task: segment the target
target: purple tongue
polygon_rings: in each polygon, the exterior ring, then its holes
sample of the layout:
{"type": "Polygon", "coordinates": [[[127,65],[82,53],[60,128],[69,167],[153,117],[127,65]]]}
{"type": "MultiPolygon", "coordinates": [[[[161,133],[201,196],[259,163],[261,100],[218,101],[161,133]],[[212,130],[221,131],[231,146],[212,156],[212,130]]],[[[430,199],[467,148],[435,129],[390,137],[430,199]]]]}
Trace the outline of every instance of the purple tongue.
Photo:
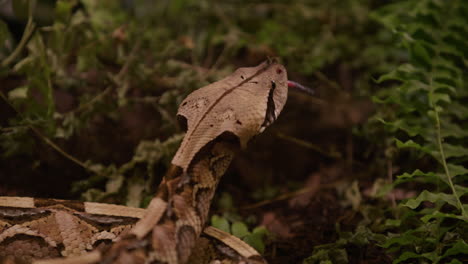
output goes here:
{"type": "Polygon", "coordinates": [[[313,95],[315,93],[313,89],[302,85],[296,82],[289,80],[288,81],[288,87],[291,88],[296,89],[300,91],[304,92],[310,95],[313,95]]]}

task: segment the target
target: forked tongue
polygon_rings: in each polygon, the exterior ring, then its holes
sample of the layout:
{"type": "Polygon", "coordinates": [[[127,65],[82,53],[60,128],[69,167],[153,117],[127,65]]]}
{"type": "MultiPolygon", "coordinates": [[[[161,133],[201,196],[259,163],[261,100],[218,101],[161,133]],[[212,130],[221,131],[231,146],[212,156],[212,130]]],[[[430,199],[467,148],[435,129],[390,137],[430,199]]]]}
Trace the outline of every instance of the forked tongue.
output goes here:
{"type": "Polygon", "coordinates": [[[314,95],[315,93],[315,91],[313,89],[306,86],[304,86],[296,82],[289,80],[288,81],[288,88],[296,89],[297,90],[306,93],[310,95],[314,95]]]}

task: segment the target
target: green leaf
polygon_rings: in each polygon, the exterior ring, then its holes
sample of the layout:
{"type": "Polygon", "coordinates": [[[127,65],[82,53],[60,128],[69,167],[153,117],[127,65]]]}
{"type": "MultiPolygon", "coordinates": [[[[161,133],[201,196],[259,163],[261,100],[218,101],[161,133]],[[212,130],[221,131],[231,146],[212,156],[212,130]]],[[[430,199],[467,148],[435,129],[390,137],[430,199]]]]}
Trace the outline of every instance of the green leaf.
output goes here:
{"type": "Polygon", "coordinates": [[[453,178],[457,176],[459,176],[463,175],[468,174],[468,169],[462,166],[449,163],[450,164],[447,164],[450,174],[450,177],[453,178]]]}
{"type": "Polygon", "coordinates": [[[427,68],[430,68],[432,63],[431,62],[431,58],[427,50],[421,43],[422,42],[415,42],[411,45],[410,50],[410,52],[412,59],[414,62],[427,68]]]}
{"type": "Polygon", "coordinates": [[[448,81],[447,85],[455,86],[453,82],[453,79],[458,77],[461,72],[452,62],[442,59],[444,58],[437,57],[434,61],[434,70],[435,71],[431,72],[431,77],[435,80],[439,79],[443,80],[442,82],[448,81]]]}
{"type": "Polygon", "coordinates": [[[354,233],[347,239],[347,243],[355,245],[359,247],[362,247],[366,245],[370,244],[371,241],[376,241],[379,243],[383,243],[386,239],[386,237],[380,234],[377,234],[373,232],[366,226],[361,224],[357,226],[354,233]]]}
{"type": "Polygon", "coordinates": [[[215,215],[214,214],[211,218],[211,224],[212,226],[228,233],[231,233],[230,229],[230,225],[227,219],[221,216],[215,215]]]}
{"type": "Polygon", "coordinates": [[[55,9],[55,14],[57,18],[63,21],[67,21],[70,17],[72,9],[74,4],[73,1],[65,0],[59,0],[56,2],[55,9]]]}
{"type": "Polygon", "coordinates": [[[448,94],[440,93],[433,93],[432,96],[432,102],[435,104],[439,104],[437,103],[442,102],[451,103],[451,99],[449,95],[448,94]]]}
{"type": "Polygon", "coordinates": [[[468,148],[466,148],[462,146],[457,145],[453,145],[446,143],[444,143],[442,144],[445,155],[446,158],[459,157],[468,156],[468,148]]]}
{"type": "Polygon", "coordinates": [[[419,144],[413,141],[414,140],[409,140],[405,142],[400,141],[399,139],[395,139],[397,147],[400,148],[415,148],[419,150],[421,150],[423,147],[419,144]]]}
{"type": "Polygon", "coordinates": [[[462,119],[468,119],[468,107],[459,103],[455,101],[448,106],[447,107],[448,111],[456,116],[457,118],[462,119]]]}
{"type": "Polygon", "coordinates": [[[329,249],[314,249],[313,255],[307,258],[303,261],[303,264],[342,264],[348,263],[348,258],[346,250],[342,248],[331,248],[329,249]]]}
{"type": "Polygon", "coordinates": [[[393,261],[393,264],[397,264],[399,263],[407,260],[417,258],[415,259],[423,258],[423,256],[419,254],[417,254],[413,252],[407,251],[400,255],[397,259],[393,261]]]}
{"type": "Polygon", "coordinates": [[[449,218],[463,220],[467,221],[466,220],[463,216],[452,214],[447,213],[443,213],[439,211],[435,211],[430,214],[427,214],[420,218],[424,223],[428,223],[430,220],[434,219],[449,218]]]}
{"type": "Polygon", "coordinates": [[[402,205],[406,206],[412,209],[414,209],[418,207],[422,202],[427,201],[434,203],[438,201],[443,201],[457,208],[458,208],[457,200],[455,196],[451,194],[441,193],[433,193],[426,190],[425,190],[416,198],[407,200],[406,202],[402,203],[402,205]]]}
{"type": "Polygon", "coordinates": [[[380,246],[384,248],[388,248],[393,245],[396,244],[400,246],[410,245],[420,240],[420,238],[416,236],[413,235],[412,232],[407,232],[398,236],[389,238],[381,245],[380,246]]]}
{"type": "Polygon", "coordinates": [[[417,143],[412,140],[410,140],[403,142],[398,139],[395,138],[396,146],[399,148],[413,148],[421,151],[425,153],[433,155],[435,150],[434,148],[430,148],[427,146],[423,146],[417,143]]]}
{"type": "Polygon", "coordinates": [[[23,99],[27,98],[29,87],[27,86],[21,86],[9,91],[8,96],[8,98],[11,100],[19,99],[23,99]]]}
{"type": "Polygon", "coordinates": [[[451,256],[461,254],[468,254],[468,244],[464,241],[462,239],[458,239],[452,246],[452,247],[447,250],[442,256],[442,258],[444,258],[448,256],[451,256]]]}
{"type": "Polygon", "coordinates": [[[268,228],[267,230],[265,226],[257,226],[259,227],[255,227],[252,232],[252,233],[257,234],[257,233],[263,235],[267,235],[269,233],[268,228]]]}
{"type": "Polygon", "coordinates": [[[244,238],[246,236],[250,234],[247,227],[244,223],[240,222],[234,222],[231,227],[232,233],[235,236],[240,238],[244,238]]]}
{"type": "Polygon", "coordinates": [[[456,191],[459,198],[463,196],[468,193],[468,187],[463,186],[455,184],[454,187],[456,191]]]}
{"type": "Polygon", "coordinates": [[[134,156],[132,160],[135,162],[155,162],[159,161],[162,157],[172,157],[176,151],[178,146],[182,140],[184,134],[174,134],[174,135],[162,142],[158,139],[151,141],[142,140],[137,147],[134,156]]]}
{"type": "Polygon", "coordinates": [[[385,226],[388,227],[399,227],[401,224],[401,220],[397,219],[387,219],[385,222],[385,226]]]}
{"type": "MultiPolygon", "coordinates": [[[[422,256],[423,257],[428,259],[431,260],[432,263],[436,263],[437,262],[439,258],[438,251],[436,250],[434,251],[421,254],[422,256]]],[[[437,242],[435,241],[434,241],[435,243],[437,242]]],[[[426,239],[429,240],[431,239],[426,239]]],[[[431,240],[433,240],[432,238],[431,240]]]]}
{"type": "Polygon", "coordinates": [[[244,237],[243,241],[245,242],[254,248],[261,254],[263,254],[265,249],[265,244],[263,240],[264,236],[263,234],[259,233],[251,233],[244,237]]]}
{"type": "Polygon", "coordinates": [[[385,197],[389,192],[393,190],[396,185],[395,183],[386,183],[388,182],[382,179],[378,179],[373,183],[372,190],[374,190],[370,195],[373,197],[385,197]]]}
{"type": "MultiPolygon", "coordinates": [[[[456,94],[457,92],[456,88],[454,86],[446,84],[442,79],[438,79],[440,80],[433,80],[433,82],[432,86],[434,87],[434,91],[446,92],[444,90],[450,91],[452,94],[456,94]]],[[[452,101],[449,97],[448,100],[452,101]]],[[[450,96],[448,95],[447,93],[447,96],[450,96]]]]}
{"type": "Polygon", "coordinates": [[[0,20],[0,45],[2,45],[2,47],[9,37],[10,34],[7,26],[5,22],[1,19],[0,20]]]}
{"type": "Polygon", "coordinates": [[[420,69],[419,69],[415,67],[411,64],[403,64],[396,69],[387,74],[385,74],[379,77],[379,79],[375,82],[380,83],[384,82],[382,81],[392,80],[396,80],[404,82],[405,81],[412,80],[412,79],[408,77],[413,76],[415,75],[413,74],[419,74],[421,73],[420,69]]]}
{"type": "Polygon", "coordinates": [[[455,122],[448,121],[443,119],[441,122],[441,137],[445,138],[447,137],[460,138],[468,137],[468,131],[467,129],[463,129],[460,125],[453,123],[455,122]]]}
{"type": "Polygon", "coordinates": [[[449,184],[446,178],[445,174],[430,172],[422,172],[422,171],[418,169],[410,173],[404,173],[400,175],[397,176],[396,179],[392,184],[393,187],[407,182],[414,181],[423,182],[428,183],[439,184],[442,182],[441,181],[447,184],[448,185],[449,184]]]}
{"type": "Polygon", "coordinates": [[[421,170],[417,169],[411,173],[406,173],[406,172],[402,174],[397,176],[397,182],[401,183],[406,182],[409,180],[413,180],[413,178],[418,177],[426,177],[433,178],[438,176],[433,172],[422,172],[421,170]]]}
{"type": "MultiPolygon", "coordinates": [[[[426,140],[430,142],[434,137],[434,130],[429,130],[426,123],[422,123],[420,118],[417,122],[414,122],[414,120],[411,124],[407,121],[413,121],[409,117],[408,120],[402,120],[404,119],[397,120],[394,122],[385,122],[385,124],[404,131],[411,137],[417,136],[420,135],[426,140]]],[[[421,111],[425,113],[427,112],[425,111],[421,111]]]]}
{"type": "Polygon", "coordinates": [[[217,199],[218,206],[219,206],[221,210],[226,211],[232,210],[234,208],[233,203],[233,199],[231,194],[227,192],[222,192],[218,200],[217,199]]]}

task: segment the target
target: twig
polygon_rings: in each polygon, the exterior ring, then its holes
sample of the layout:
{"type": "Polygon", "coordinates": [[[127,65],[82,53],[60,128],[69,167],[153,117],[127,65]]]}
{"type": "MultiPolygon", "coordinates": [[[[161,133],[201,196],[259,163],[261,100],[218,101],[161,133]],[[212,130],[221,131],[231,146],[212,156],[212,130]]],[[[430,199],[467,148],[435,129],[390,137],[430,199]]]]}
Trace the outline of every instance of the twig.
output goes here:
{"type": "Polygon", "coordinates": [[[79,106],[75,109],[68,112],[66,114],[76,113],[80,112],[89,107],[93,105],[97,102],[99,101],[111,91],[111,86],[107,86],[105,90],[98,94],[90,100],[84,104],[79,106]]]}
{"type": "Polygon", "coordinates": [[[210,68],[205,74],[208,75],[214,69],[218,68],[220,64],[223,60],[228,50],[231,46],[230,44],[226,43],[225,44],[221,52],[214,63],[213,64],[210,68]]]}
{"type": "Polygon", "coordinates": [[[156,103],[160,101],[161,96],[147,96],[143,97],[127,97],[127,99],[129,102],[144,103],[156,103]]]}
{"type": "Polygon", "coordinates": [[[143,40],[139,39],[137,41],[130,52],[125,63],[115,78],[118,82],[122,77],[123,79],[123,75],[127,73],[130,66],[133,62],[135,60],[137,51],[139,50],[143,40]]]}
{"type": "Polygon", "coordinates": [[[174,63],[178,64],[176,65],[178,66],[185,69],[188,69],[196,71],[199,74],[204,74],[209,71],[209,69],[201,66],[198,66],[191,64],[178,60],[172,59],[171,61],[174,63]]]}
{"type": "Polygon", "coordinates": [[[340,85],[333,81],[329,79],[326,75],[319,71],[316,71],[312,74],[321,81],[325,82],[328,86],[338,91],[339,90],[343,90],[340,85]]]}
{"type": "Polygon", "coordinates": [[[36,2],[36,0],[33,0],[29,2],[28,16],[28,20],[21,39],[19,43],[15,49],[7,58],[2,61],[1,66],[4,67],[8,66],[9,64],[13,62],[16,58],[22,51],[25,46],[28,42],[35,28],[35,24],[33,21],[33,12],[35,8],[36,2]]]}
{"type": "Polygon", "coordinates": [[[336,159],[340,159],[343,157],[337,152],[327,152],[323,150],[316,145],[310,142],[306,141],[290,136],[286,135],[282,133],[276,133],[276,136],[282,139],[289,141],[298,145],[306,148],[311,149],[325,156],[336,159]]]}

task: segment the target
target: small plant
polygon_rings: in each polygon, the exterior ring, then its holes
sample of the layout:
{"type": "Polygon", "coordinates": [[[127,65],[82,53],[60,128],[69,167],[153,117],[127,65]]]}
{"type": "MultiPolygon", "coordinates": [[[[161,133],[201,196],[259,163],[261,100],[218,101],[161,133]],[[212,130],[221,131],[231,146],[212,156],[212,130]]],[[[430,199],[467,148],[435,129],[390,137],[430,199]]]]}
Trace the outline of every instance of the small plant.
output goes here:
{"type": "Polygon", "coordinates": [[[240,216],[234,202],[232,195],[227,192],[222,192],[217,199],[216,206],[218,213],[211,216],[211,224],[212,226],[231,234],[241,239],[253,247],[259,252],[263,254],[265,249],[266,243],[270,233],[268,231],[264,226],[256,226],[249,232],[249,226],[252,227],[257,224],[256,217],[252,215],[246,217],[240,216]]]}
{"type": "Polygon", "coordinates": [[[374,14],[377,19],[390,28],[401,38],[401,42],[408,54],[408,61],[393,71],[380,77],[377,82],[383,86],[387,84],[398,83],[383,91],[374,100],[382,105],[377,118],[383,123],[393,137],[397,148],[402,150],[395,157],[395,162],[402,161],[403,157],[411,159],[405,161],[403,169],[409,171],[397,176],[392,185],[404,188],[414,188],[418,186],[422,189],[417,197],[402,201],[394,213],[395,218],[386,220],[387,240],[380,245],[396,256],[393,263],[409,262],[426,263],[466,263],[468,251],[468,206],[465,196],[468,192],[466,185],[468,153],[468,134],[467,130],[468,108],[466,104],[468,97],[467,77],[468,41],[468,24],[466,18],[468,3],[464,1],[450,1],[424,0],[422,1],[401,1],[385,7],[374,14]],[[426,165],[418,167],[418,163],[426,165]]]}
{"type": "Polygon", "coordinates": [[[252,231],[249,231],[247,226],[244,222],[240,221],[230,221],[225,217],[217,215],[213,215],[211,218],[211,224],[212,226],[231,234],[241,239],[256,249],[259,253],[263,254],[265,249],[265,240],[268,233],[267,229],[262,226],[255,227],[252,231]]]}
{"type": "Polygon", "coordinates": [[[354,232],[341,232],[337,230],[339,234],[340,238],[333,243],[325,244],[317,246],[314,249],[311,256],[307,258],[303,261],[303,264],[314,264],[318,263],[323,264],[344,264],[349,262],[349,260],[347,248],[357,247],[360,248],[365,248],[369,245],[375,241],[382,242],[385,238],[383,235],[374,233],[367,227],[363,225],[359,225],[354,232]]]}

